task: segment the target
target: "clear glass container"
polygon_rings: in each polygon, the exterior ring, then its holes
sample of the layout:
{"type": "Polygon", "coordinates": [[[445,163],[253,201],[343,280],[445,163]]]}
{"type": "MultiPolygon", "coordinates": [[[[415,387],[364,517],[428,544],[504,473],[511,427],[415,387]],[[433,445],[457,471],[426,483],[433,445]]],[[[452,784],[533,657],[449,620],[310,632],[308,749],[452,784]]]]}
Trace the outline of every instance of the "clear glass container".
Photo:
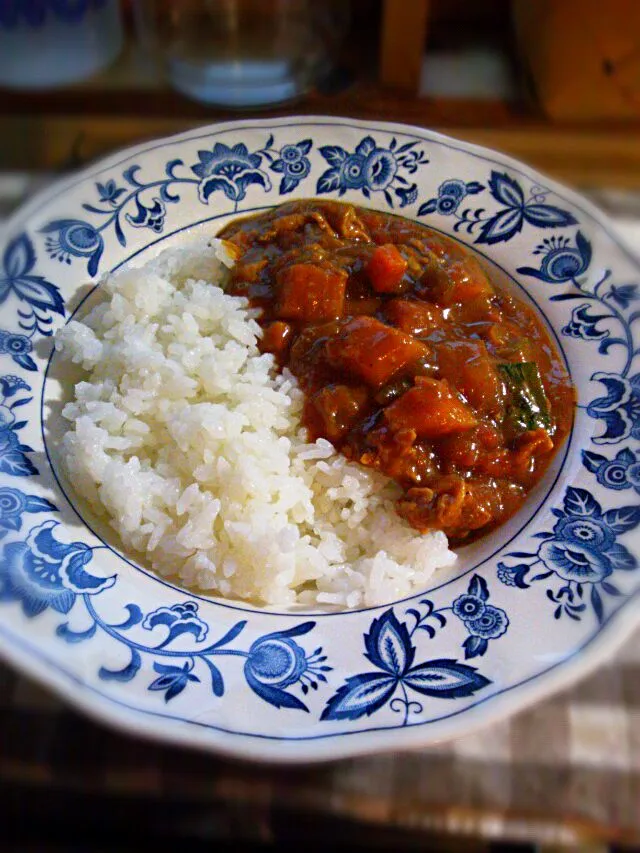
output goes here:
{"type": "Polygon", "coordinates": [[[348,24],[348,0],[179,0],[135,0],[136,24],[141,42],[160,63],[171,84],[181,92],[199,101],[229,107],[255,107],[288,101],[301,95],[311,87],[318,76],[329,70],[348,24]]]}

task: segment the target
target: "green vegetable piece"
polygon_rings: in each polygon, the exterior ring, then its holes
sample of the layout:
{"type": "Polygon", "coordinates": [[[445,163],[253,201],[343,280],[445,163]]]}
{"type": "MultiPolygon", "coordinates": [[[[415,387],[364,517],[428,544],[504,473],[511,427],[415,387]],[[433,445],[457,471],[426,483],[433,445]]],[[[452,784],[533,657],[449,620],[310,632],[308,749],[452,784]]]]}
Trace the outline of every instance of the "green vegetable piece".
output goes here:
{"type": "Polygon", "coordinates": [[[550,431],[552,426],[550,407],[544,388],[538,366],[535,362],[499,363],[498,369],[507,386],[509,393],[509,403],[507,407],[505,419],[516,435],[540,428],[550,431]]]}

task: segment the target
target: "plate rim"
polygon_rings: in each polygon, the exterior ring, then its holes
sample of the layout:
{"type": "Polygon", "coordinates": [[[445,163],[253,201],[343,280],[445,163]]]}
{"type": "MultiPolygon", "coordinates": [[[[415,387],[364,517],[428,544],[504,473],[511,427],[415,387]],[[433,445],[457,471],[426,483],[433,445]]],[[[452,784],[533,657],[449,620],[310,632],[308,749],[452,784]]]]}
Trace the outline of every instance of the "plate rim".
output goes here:
{"type": "MultiPolygon", "coordinates": [[[[446,718],[433,721],[442,733],[434,738],[428,726],[410,726],[405,729],[384,727],[362,731],[338,733],[319,738],[265,740],[261,735],[224,732],[193,720],[187,721],[122,704],[69,673],[50,669],[40,651],[28,651],[29,644],[0,624],[0,637],[9,637],[9,644],[0,643],[0,657],[47,686],[90,717],[124,732],[149,739],[201,749],[233,758],[271,763],[294,764],[325,761],[399,749],[417,748],[465,736],[523,710],[534,703],[571,686],[607,660],[628,637],[640,621],[632,606],[640,594],[638,589],[569,657],[525,680],[504,689],[446,718]],[[463,713],[467,724],[463,733],[450,719],[463,713]],[[200,735],[203,726],[208,734],[200,735]]],[[[640,273],[640,259],[620,235],[610,217],[578,192],[507,154],[455,137],[404,123],[315,115],[296,116],[238,119],[206,125],[120,149],[96,160],[71,175],[59,178],[18,208],[4,223],[0,237],[4,242],[20,224],[28,220],[34,211],[86,181],[135,157],[169,145],[231,130],[292,126],[302,123],[320,126],[343,126],[364,130],[402,133],[425,142],[433,141],[499,166],[512,169],[531,180],[543,179],[550,191],[559,193],[601,228],[640,273]]]]}

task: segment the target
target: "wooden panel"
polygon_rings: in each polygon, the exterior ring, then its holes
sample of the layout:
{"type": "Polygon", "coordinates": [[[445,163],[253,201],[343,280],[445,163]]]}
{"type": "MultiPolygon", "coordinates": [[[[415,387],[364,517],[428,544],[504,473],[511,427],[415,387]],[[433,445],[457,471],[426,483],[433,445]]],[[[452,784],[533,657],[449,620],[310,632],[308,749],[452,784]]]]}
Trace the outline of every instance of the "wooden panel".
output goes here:
{"type": "Polygon", "coordinates": [[[417,94],[420,74],[425,46],[429,5],[429,0],[384,0],[380,53],[380,80],[383,84],[400,88],[417,94]]]}
{"type": "Polygon", "coordinates": [[[640,118],[640,2],[635,0],[545,0],[514,0],[514,23],[521,53],[528,66],[542,107],[549,116],[559,119],[640,118]]]}

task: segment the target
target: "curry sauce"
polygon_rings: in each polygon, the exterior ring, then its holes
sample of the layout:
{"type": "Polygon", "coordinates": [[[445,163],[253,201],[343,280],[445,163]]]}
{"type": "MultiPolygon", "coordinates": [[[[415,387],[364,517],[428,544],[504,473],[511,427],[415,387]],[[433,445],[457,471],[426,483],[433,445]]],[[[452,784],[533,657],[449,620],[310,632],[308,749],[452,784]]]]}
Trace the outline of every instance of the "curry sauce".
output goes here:
{"type": "Polygon", "coordinates": [[[232,273],[231,293],[245,296],[261,310],[262,348],[295,375],[305,395],[303,419],[311,441],[323,436],[348,458],[391,476],[403,490],[396,510],[419,532],[441,528],[454,542],[465,542],[496,527],[516,512],[568,434],[573,416],[574,392],[565,369],[543,325],[531,309],[493,283],[475,257],[456,242],[412,220],[337,202],[305,200],[282,205],[255,216],[235,220],[218,235],[236,246],[239,256],[232,273]]]}

